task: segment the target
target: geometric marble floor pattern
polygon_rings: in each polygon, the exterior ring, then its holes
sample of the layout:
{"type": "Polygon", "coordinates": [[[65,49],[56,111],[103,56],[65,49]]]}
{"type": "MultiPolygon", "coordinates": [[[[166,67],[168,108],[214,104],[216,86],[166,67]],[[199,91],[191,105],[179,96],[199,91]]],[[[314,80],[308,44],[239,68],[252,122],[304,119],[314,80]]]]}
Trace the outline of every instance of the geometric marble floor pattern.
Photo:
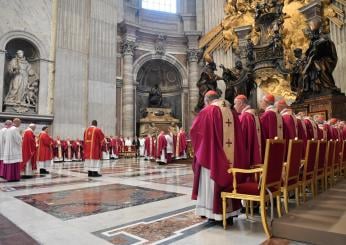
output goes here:
{"type": "Polygon", "coordinates": [[[229,244],[262,244],[265,240],[267,244],[295,244],[284,240],[267,240],[264,233],[260,222],[247,220],[242,216],[234,220],[234,225],[225,231],[222,227],[199,217],[194,214],[195,201],[191,200],[191,195],[193,176],[191,163],[185,161],[162,166],[142,159],[122,159],[118,160],[103,161],[102,178],[88,178],[83,168],[83,163],[73,163],[55,164],[50,175],[33,178],[14,183],[7,183],[0,178],[0,214],[7,223],[7,228],[2,231],[0,225],[0,244],[46,244],[50,245],[89,244],[117,244],[121,245],[134,244],[229,244]],[[5,241],[1,234],[8,235],[5,241]]]}

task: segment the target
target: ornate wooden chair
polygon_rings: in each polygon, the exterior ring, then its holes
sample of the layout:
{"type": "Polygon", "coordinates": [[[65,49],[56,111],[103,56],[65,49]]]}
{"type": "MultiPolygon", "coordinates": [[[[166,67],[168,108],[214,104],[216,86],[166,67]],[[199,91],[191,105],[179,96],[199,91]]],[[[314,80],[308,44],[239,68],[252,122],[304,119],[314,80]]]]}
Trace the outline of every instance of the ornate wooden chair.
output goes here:
{"type": "Polygon", "coordinates": [[[318,192],[318,182],[321,181],[322,192],[325,188],[325,167],[326,161],[327,145],[327,141],[323,140],[318,141],[318,152],[316,168],[315,173],[315,189],[317,194],[318,192]]]}
{"type": "Polygon", "coordinates": [[[264,230],[269,238],[271,235],[268,227],[266,215],[266,202],[276,197],[277,201],[277,209],[279,217],[281,217],[281,201],[280,203],[282,169],[284,160],[285,150],[285,140],[272,139],[268,139],[266,143],[266,148],[263,166],[255,169],[245,169],[231,168],[227,171],[233,175],[233,192],[222,192],[221,194],[223,210],[223,225],[226,230],[226,199],[229,198],[239,199],[247,201],[255,201],[260,203],[261,220],[264,230]],[[247,182],[239,184],[238,185],[236,177],[237,173],[244,174],[251,174],[262,173],[259,182],[247,182]]]}
{"type": "Polygon", "coordinates": [[[288,213],[288,196],[289,192],[295,190],[296,204],[299,207],[299,177],[301,162],[301,158],[304,146],[303,145],[303,141],[295,139],[296,140],[290,140],[288,148],[287,161],[284,166],[283,181],[281,188],[281,192],[283,193],[284,199],[284,204],[285,212],[288,213]]]}
{"type": "Polygon", "coordinates": [[[325,170],[325,189],[326,191],[328,187],[328,183],[331,187],[333,184],[333,164],[335,156],[335,146],[336,142],[331,140],[329,141],[328,141],[326,157],[325,170]]]}
{"type": "Polygon", "coordinates": [[[342,159],[341,160],[342,153],[341,155],[342,150],[342,146],[343,142],[338,140],[336,140],[335,151],[335,158],[333,162],[333,169],[334,173],[333,174],[336,181],[339,176],[340,176],[341,161],[342,159]]]}
{"type": "Polygon", "coordinates": [[[300,175],[300,177],[299,184],[304,203],[306,200],[306,187],[310,187],[310,188],[314,198],[316,194],[315,191],[314,179],[315,175],[316,159],[318,154],[317,149],[318,145],[318,141],[313,139],[314,140],[308,140],[307,145],[305,157],[306,158],[302,161],[303,165],[303,171],[300,175]]]}
{"type": "Polygon", "coordinates": [[[346,178],[346,140],[344,140],[342,146],[342,154],[341,161],[340,170],[340,174],[343,174],[344,178],[346,178]]]}

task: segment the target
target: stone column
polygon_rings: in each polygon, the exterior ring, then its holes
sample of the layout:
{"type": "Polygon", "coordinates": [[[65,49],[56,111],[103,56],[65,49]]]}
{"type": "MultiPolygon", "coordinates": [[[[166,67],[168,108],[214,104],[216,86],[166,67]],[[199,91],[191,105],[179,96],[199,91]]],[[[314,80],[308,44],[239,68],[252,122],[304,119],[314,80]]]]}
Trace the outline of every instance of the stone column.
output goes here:
{"type": "Polygon", "coordinates": [[[189,73],[189,79],[188,83],[189,93],[189,99],[188,104],[189,102],[188,117],[188,125],[186,126],[190,127],[194,118],[194,111],[196,104],[197,106],[198,98],[199,94],[198,93],[197,82],[199,78],[199,71],[198,60],[202,52],[198,49],[189,49],[187,53],[188,57],[189,73]]]}
{"type": "Polygon", "coordinates": [[[123,77],[122,100],[122,135],[126,137],[130,137],[134,136],[134,131],[135,133],[134,126],[135,128],[134,119],[134,110],[135,96],[134,92],[135,90],[133,78],[133,58],[136,45],[134,40],[124,40],[122,44],[123,59],[124,71],[123,77]]]}

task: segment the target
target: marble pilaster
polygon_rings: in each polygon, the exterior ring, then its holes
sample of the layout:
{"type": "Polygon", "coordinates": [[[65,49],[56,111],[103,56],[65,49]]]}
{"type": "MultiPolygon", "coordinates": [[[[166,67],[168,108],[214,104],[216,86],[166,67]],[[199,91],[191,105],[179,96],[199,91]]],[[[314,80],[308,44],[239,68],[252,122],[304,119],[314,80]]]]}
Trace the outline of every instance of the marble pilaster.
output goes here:
{"type": "Polygon", "coordinates": [[[134,95],[135,97],[135,89],[133,77],[133,58],[136,45],[135,41],[131,40],[124,40],[122,44],[123,59],[124,67],[123,81],[122,96],[122,120],[123,130],[122,134],[126,137],[130,137],[134,136],[135,129],[134,120],[134,115],[135,107],[134,109],[135,100],[134,95]]]}

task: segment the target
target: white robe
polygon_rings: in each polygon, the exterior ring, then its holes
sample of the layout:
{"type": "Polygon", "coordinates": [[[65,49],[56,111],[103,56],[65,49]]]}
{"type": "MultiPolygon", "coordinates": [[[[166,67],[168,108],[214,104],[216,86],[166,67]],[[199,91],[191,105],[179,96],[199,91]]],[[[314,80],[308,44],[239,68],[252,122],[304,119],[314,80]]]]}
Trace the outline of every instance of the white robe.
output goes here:
{"type": "Polygon", "coordinates": [[[139,140],[140,144],[140,147],[139,150],[141,158],[143,156],[145,156],[145,138],[140,138],[139,140]]]}
{"type": "Polygon", "coordinates": [[[8,164],[21,163],[22,161],[22,138],[18,127],[13,126],[7,130],[5,134],[5,141],[6,139],[4,150],[4,159],[3,157],[4,164],[8,164]]]}
{"type": "Polygon", "coordinates": [[[0,131],[0,160],[3,160],[4,151],[5,143],[5,133],[7,130],[7,128],[2,128],[0,131]]]}
{"type": "MultiPolygon", "coordinates": [[[[204,216],[210,219],[213,219],[217,221],[221,221],[222,219],[222,214],[217,214],[213,213],[214,190],[214,181],[211,179],[210,174],[210,170],[203,167],[201,167],[201,170],[199,182],[198,194],[195,213],[199,216],[204,216]]],[[[227,209],[226,218],[233,216],[239,215],[239,210],[232,212],[232,203],[231,199],[227,199],[227,209]]]]}
{"type": "Polygon", "coordinates": [[[171,135],[165,135],[165,136],[167,143],[167,147],[166,151],[169,155],[170,152],[172,155],[173,151],[173,139],[171,135]]]}

